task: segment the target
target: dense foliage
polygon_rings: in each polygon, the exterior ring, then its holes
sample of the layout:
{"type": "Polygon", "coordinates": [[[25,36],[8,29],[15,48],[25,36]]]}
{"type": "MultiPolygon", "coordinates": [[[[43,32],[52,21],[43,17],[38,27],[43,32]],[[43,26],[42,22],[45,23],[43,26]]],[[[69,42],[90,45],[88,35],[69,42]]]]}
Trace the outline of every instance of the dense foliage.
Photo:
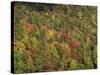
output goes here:
{"type": "Polygon", "coordinates": [[[92,69],[97,68],[97,21],[96,23],[97,19],[97,8],[94,6],[86,6],[66,5],[59,5],[51,4],[31,3],[25,3],[15,2],[14,5],[14,72],[17,73],[22,73],[37,72],[56,71],[74,70],[87,69],[92,69]]]}

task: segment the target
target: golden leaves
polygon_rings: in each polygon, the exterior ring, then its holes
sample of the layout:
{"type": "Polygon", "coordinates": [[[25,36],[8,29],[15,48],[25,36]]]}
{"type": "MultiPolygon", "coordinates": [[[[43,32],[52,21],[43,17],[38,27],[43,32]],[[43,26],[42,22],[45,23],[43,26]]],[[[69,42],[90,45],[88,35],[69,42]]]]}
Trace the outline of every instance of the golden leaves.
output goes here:
{"type": "Polygon", "coordinates": [[[23,54],[23,53],[25,50],[25,46],[23,42],[21,41],[16,43],[17,49],[19,52],[19,53],[23,54]]]}
{"type": "Polygon", "coordinates": [[[52,29],[51,29],[47,30],[47,32],[45,34],[47,40],[54,38],[55,36],[56,31],[52,29]]]}
{"type": "Polygon", "coordinates": [[[62,55],[63,55],[68,58],[71,57],[71,50],[68,44],[66,43],[61,43],[61,48],[62,46],[61,51],[62,49],[62,55]]]}

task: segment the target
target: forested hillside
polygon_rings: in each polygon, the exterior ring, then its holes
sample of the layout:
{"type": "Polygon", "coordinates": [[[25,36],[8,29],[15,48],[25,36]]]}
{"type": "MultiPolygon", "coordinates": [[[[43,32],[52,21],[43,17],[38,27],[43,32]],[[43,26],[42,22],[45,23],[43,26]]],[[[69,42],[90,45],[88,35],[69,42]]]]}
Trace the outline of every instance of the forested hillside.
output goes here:
{"type": "Polygon", "coordinates": [[[29,3],[19,2],[15,2],[14,5],[14,42],[12,42],[14,45],[14,72],[17,73],[21,73],[38,72],[63,71],[72,70],[89,69],[93,69],[97,68],[97,7],[95,6],[88,6],[68,5],[55,4],[35,3],[29,3]]]}

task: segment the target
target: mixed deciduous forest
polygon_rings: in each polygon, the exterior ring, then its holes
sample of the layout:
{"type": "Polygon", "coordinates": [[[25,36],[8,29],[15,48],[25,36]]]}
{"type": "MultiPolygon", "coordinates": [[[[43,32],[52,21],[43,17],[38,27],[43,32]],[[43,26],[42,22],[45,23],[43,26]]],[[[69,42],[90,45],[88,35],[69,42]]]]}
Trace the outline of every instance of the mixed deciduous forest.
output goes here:
{"type": "Polygon", "coordinates": [[[96,69],[97,67],[97,7],[95,6],[89,6],[69,5],[57,4],[37,3],[18,2],[14,2],[14,41],[12,42],[14,47],[14,72],[17,73],[21,73],[40,72],[61,71],[90,69],[96,69]]]}

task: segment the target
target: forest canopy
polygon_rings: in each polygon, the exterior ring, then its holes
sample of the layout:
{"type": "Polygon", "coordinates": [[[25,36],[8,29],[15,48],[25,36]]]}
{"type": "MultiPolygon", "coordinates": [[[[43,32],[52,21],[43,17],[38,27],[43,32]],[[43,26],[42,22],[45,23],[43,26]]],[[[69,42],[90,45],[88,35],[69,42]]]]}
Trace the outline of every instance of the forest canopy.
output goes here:
{"type": "Polygon", "coordinates": [[[13,48],[14,54],[14,73],[21,73],[40,72],[60,71],[74,70],[89,69],[96,69],[97,67],[97,7],[95,6],[85,6],[77,5],[59,4],[39,3],[18,2],[14,2],[14,27],[14,41],[12,42],[14,45],[14,50],[13,48]]]}

